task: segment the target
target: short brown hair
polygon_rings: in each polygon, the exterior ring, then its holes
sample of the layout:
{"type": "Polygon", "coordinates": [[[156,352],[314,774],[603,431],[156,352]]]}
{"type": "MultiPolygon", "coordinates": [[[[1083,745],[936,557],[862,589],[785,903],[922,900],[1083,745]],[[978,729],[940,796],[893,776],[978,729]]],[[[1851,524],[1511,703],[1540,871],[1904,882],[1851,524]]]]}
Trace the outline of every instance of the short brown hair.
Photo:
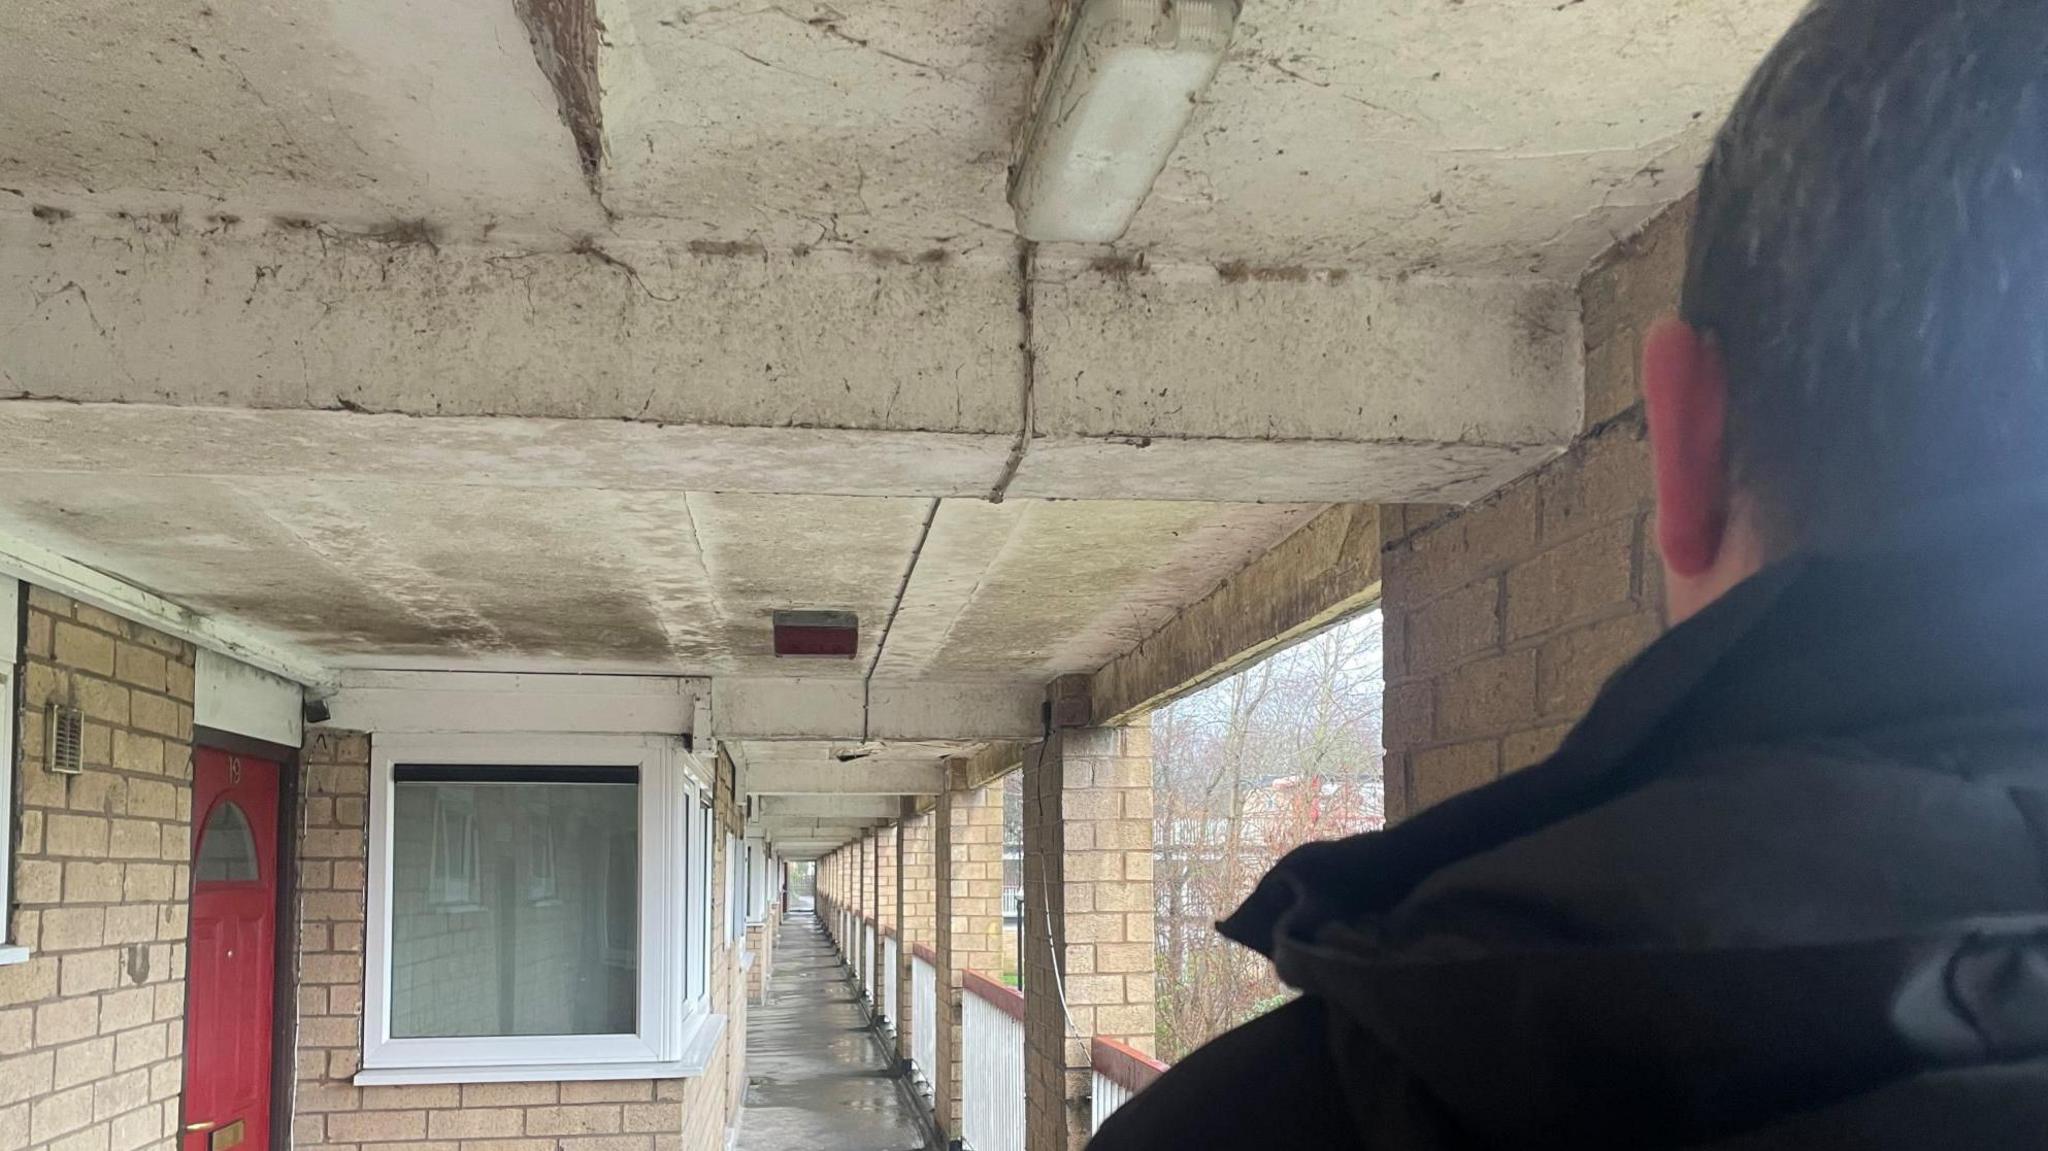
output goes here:
{"type": "Polygon", "coordinates": [[[1721,132],[1703,176],[1683,301],[1684,317],[1718,341],[1730,372],[1727,448],[1735,485],[1755,503],[1772,549],[1795,550],[1821,530],[1880,530],[1895,511],[1925,500],[2048,482],[2048,0],[1818,0],[1758,71],[1721,132]]]}

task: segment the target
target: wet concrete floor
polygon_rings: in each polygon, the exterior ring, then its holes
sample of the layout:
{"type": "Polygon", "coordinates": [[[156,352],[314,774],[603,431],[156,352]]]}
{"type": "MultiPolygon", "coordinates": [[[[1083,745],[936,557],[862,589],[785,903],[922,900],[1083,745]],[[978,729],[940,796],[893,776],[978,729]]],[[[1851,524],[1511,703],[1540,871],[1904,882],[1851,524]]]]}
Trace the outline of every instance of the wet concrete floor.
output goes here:
{"type": "Polygon", "coordinates": [[[750,1008],[748,1019],[747,1091],[737,1145],[744,1151],[911,1151],[925,1146],[921,1129],[903,1098],[896,1077],[870,1035],[852,985],[822,931],[810,915],[796,915],[779,923],[773,976],[765,1004],[750,1008]]]}

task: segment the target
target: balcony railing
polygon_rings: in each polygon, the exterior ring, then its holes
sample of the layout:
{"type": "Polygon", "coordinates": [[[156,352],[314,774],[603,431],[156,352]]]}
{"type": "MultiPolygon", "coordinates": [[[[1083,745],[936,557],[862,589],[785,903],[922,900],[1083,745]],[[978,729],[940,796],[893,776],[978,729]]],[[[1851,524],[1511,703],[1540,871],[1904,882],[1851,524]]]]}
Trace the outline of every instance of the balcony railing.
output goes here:
{"type": "Polygon", "coordinates": [[[877,963],[876,936],[875,924],[871,921],[864,920],[862,924],[861,949],[860,984],[871,1005],[878,1005],[880,1001],[877,995],[876,972],[877,963]]]}
{"type": "Polygon", "coordinates": [[[883,1018],[891,1029],[900,1029],[901,1019],[898,1010],[900,960],[897,934],[892,930],[884,929],[882,936],[882,957],[878,977],[881,982],[880,1000],[883,1018]]]}
{"type": "Polygon", "coordinates": [[[938,967],[936,954],[922,944],[914,944],[912,950],[912,1063],[919,1087],[929,1104],[933,1097],[937,1061],[938,987],[938,967]]]}
{"type": "Polygon", "coordinates": [[[1165,1065],[1118,1041],[1097,1036],[1091,1043],[1093,1082],[1091,1097],[1091,1131],[1099,1130],[1103,1122],[1134,1095],[1157,1079],[1166,1069],[1165,1065]]]}
{"type": "Polygon", "coordinates": [[[966,1145],[974,1151],[1023,1151],[1025,1126],[1024,1032],[1025,1006],[1024,995],[988,976],[972,970],[964,972],[962,1023],[962,1085],[963,1129],[966,1145]]]}

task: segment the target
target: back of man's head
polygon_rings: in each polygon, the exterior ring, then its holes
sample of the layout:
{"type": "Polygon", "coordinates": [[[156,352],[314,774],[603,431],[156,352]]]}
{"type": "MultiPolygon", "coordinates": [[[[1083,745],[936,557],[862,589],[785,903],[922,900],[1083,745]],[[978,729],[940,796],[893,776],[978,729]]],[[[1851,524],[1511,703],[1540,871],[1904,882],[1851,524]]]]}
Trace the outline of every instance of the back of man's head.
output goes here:
{"type": "Polygon", "coordinates": [[[1832,533],[1881,531],[1900,510],[1933,500],[2048,484],[2048,0],[1818,0],[1760,69],[1722,132],[1703,177],[1682,309],[1684,318],[1717,344],[1727,371],[1726,449],[1732,482],[1767,550],[1780,555],[1832,533]]]}

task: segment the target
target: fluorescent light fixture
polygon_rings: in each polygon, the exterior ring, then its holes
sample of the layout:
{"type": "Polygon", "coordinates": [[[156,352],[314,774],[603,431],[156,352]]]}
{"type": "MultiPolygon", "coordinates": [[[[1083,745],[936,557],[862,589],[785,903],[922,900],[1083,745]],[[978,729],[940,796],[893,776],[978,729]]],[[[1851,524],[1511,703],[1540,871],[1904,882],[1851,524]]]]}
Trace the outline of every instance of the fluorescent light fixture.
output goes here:
{"type": "Polygon", "coordinates": [[[1110,242],[1123,235],[1168,160],[1194,109],[1195,100],[1217,73],[1240,10],[1237,0],[1080,0],[1042,82],[1035,110],[1009,190],[1020,233],[1038,241],[1110,242]]]}

